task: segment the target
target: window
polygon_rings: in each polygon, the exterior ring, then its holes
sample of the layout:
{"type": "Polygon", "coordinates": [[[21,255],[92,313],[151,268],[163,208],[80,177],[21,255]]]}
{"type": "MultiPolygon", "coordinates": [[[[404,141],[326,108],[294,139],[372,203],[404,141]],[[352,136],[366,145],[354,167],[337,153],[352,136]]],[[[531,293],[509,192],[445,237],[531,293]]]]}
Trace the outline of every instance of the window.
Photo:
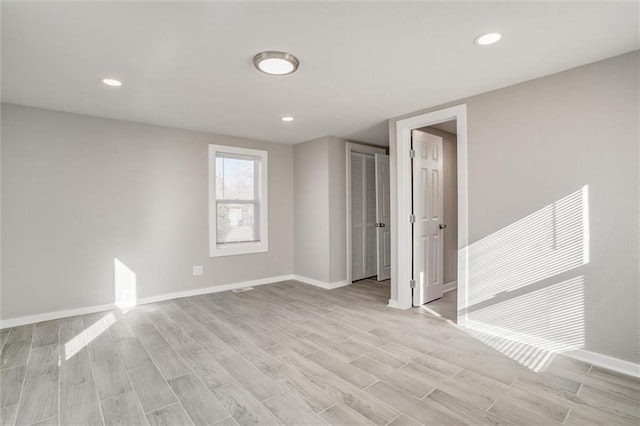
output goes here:
{"type": "Polygon", "coordinates": [[[267,151],[216,145],[209,145],[209,172],[210,222],[209,226],[210,238],[210,257],[263,252],[268,251],[267,212],[267,151]]]}

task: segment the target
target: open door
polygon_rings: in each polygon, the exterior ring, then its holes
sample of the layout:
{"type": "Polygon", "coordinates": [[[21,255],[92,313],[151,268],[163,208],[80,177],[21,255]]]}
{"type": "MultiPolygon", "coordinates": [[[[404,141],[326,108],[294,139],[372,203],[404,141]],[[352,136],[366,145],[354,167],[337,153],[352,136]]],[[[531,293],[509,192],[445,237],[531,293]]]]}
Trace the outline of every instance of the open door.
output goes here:
{"type": "Polygon", "coordinates": [[[413,293],[413,305],[418,306],[443,297],[443,258],[444,248],[442,230],[445,226],[443,220],[443,138],[417,130],[412,130],[413,166],[413,278],[415,285],[413,293]]]}
{"type": "Polygon", "coordinates": [[[380,281],[390,279],[391,273],[391,245],[390,222],[390,187],[389,156],[382,154],[375,154],[376,210],[376,218],[377,260],[377,280],[380,281]]]}

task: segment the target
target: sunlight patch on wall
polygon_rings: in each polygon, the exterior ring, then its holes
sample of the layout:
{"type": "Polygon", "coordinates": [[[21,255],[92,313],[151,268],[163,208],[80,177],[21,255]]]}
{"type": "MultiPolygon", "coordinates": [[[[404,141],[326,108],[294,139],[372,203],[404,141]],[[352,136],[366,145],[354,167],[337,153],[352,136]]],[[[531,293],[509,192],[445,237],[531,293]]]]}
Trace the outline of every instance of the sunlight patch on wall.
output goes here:
{"type": "Polygon", "coordinates": [[[66,343],[64,347],[65,360],[68,360],[89,344],[93,340],[108,329],[112,325],[116,322],[116,317],[110,312],[73,338],[66,343]]]}
{"type": "Polygon", "coordinates": [[[464,272],[459,288],[458,314],[461,324],[468,328],[469,333],[532,369],[539,371],[554,353],[585,347],[584,294],[585,281],[581,266],[589,262],[589,236],[588,185],[579,190],[474,243],[459,251],[459,263],[464,272]]]}
{"type": "Polygon", "coordinates": [[[498,231],[469,246],[467,251],[468,273],[468,304],[472,305],[488,299],[500,292],[511,291],[582,265],[588,262],[588,252],[584,251],[588,244],[588,227],[584,220],[588,208],[585,203],[589,189],[585,187],[498,231]]]}
{"type": "Polygon", "coordinates": [[[137,304],[137,293],[136,274],[117,258],[114,258],[114,277],[115,299],[115,304],[121,309],[131,308],[137,304]]]}

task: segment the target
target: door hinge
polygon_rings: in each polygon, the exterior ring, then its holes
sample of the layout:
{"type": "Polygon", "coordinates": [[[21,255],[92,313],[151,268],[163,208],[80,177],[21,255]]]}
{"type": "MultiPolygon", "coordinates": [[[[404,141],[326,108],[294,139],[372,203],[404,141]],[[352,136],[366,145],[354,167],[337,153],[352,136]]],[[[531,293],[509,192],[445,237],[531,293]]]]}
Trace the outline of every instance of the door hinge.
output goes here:
{"type": "Polygon", "coordinates": [[[411,279],[413,280],[410,280],[410,288],[412,288],[412,289],[416,287],[416,283],[415,280],[411,279]]]}
{"type": "Polygon", "coordinates": [[[411,214],[409,218],[410,222],[411,223],[415,223],[415,215],[413,214],[411,214]]]}
{"type": "Polygon", "coordinates": [[[415,151],[414,149],[410,149],[409,154],[410,158],[415,158],[415,151]]]}

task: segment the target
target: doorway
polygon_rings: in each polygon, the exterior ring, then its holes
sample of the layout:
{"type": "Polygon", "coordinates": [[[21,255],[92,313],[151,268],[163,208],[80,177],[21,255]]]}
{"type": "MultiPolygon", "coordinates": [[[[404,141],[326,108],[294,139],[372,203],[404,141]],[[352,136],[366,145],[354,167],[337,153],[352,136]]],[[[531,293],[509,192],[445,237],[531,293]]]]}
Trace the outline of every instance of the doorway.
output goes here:
{"type": "Polygon", "coordinates": [[[456,120],[457,158],[456,164],[457,190],[457,268],[456,308],[458,325],[464,326],[466,322],[466,310],[464,302],[466,300],[468,227],[467,190],[467,145],[466,122],[466,105],[459,105],[398,120],[393,130],[396,142],[392,146],[393,168],[392,197],[397,200],[392,229],[394,240],[394,259],[398,259],[394,266],[394,273],[392,281],[392,297],[389,301],[389,306],[402,309],[413,307],[413,292],[418,283],[414,280],[413,255],[414,244],[413,233],[414,224],[412,187],[413,181],[413,171],[411,159],[412,149],[411,145],[412,131],[449,121],[456,120]]]}
{"type": "Polygon", "coordinates": [[[413,279],[415,283],[413,294],[413,306],[419,306],[437,315],[455,322],[457,318],[457,227],[457,123],[455,119],[445,122],[413,130],[412,137],[413,214],[415,218],[413,228],[413,279]]]}
{"type": "Polygon", "coordinates": [[[347,279],[349,283],[362,279],[372,278],[378,281],[388,280],[391,275],[391,238],[390,187],[389,158],[385,149],[376,147],[351,143],[347,143],[346,151],[347,185],[347,227],[347,279]]]}

